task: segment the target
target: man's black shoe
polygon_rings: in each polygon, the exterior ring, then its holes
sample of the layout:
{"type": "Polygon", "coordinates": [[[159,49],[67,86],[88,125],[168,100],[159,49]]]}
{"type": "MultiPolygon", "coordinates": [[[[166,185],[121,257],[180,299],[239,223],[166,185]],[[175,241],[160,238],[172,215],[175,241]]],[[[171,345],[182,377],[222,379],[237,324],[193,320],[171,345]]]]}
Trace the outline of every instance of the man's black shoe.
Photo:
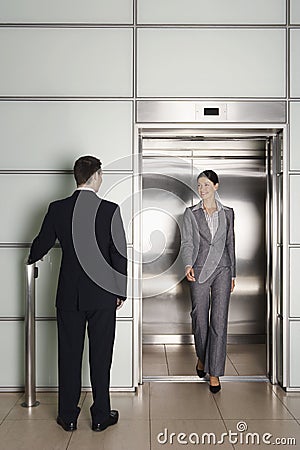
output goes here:
{"type": "Polygon", "coordinates": [[[56,422],[66,431],[73,431],[77,429],[77,421],[66,422],[58,416],[56,422]]]}
{"type": "Polygon", "coordinates": [[[101,423],[92,423],[92,430],[97,432],[105,430],[107,428],[112,425],[116,424],[118,421],[119,416],[119,412],[116,410],[111,410],[110,413],[109,418],[101,423]]]}

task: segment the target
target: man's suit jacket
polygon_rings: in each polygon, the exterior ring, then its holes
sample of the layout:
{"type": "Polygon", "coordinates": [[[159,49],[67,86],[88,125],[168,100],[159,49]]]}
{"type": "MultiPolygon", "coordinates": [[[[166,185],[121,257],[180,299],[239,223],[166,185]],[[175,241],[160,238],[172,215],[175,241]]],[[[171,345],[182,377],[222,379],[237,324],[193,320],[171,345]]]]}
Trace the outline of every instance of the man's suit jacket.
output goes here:
{"type": "Polygon", "coordinates": [[[235,241],[234,228],[234,212],[232,208],[222,206],[219,212],[219,226],[212,240],[211,233],[207,223],[203,209],[200,203],[194,206],[186,208],[183,219],[182,238],[182,258],[185,265],[201,267],[203,269],[200,276],[202,281],[205,281],[214,271],[217,267],[226,266],[231,268],[231,272],[233,279],[236,275],[235,241]]]}
{"type": "Polygon", "coordinates": [[[43,222],[39,233],[32,243],[28,263],[30,264],[39,260],[50,250],[58,238],[62,249],[62,258],[58,283],[56,301],[56,307],[65,310],[96,310],[106,305],[116,304],[116,298],[126,299],[127,270],[126,241],[119,205],[99,198],[94,192],[86,190],[77,190],[69,197],[51,203],[43,222]],[[90,229],[88,225],[92,222],[95,245],[98,245],[99,253],[103,259],[94,269],[98,276],[97,280],[93,279],[88,275],[89,269],[83,267],[78,257],[78,252],[74,245],[74,232],[78,223],[81,228],[80,243],[81,247],[86,246],[86,252],[93,251],[89,246],[92,241],[88,235],[90,229]],[[78,221],[73,212],[78,206],[83,205],[85,217],[77,213],[78,221]],[[117,275],[121,274],[119,280],[117,275]]]}

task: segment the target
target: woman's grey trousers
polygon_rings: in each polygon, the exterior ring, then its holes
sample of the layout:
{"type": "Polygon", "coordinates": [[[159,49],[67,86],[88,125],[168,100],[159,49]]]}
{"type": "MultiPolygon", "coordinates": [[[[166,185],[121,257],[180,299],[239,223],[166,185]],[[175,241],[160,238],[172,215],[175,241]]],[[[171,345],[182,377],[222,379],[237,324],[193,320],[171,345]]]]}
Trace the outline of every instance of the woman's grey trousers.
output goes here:
{"type": "Polygon", "coordinates": [[[231,289],[232,276],[230,267],[217,267],[211,276],[203,283],[199,283],[198,280],[201,268],[194,265],[194,269],[196,281],[190,282],[192,306],[191,316],[197,356],[204,363],[204,371],[213,376],[220,376],[224,375],[226,355],[228,312],[231,289]]]}

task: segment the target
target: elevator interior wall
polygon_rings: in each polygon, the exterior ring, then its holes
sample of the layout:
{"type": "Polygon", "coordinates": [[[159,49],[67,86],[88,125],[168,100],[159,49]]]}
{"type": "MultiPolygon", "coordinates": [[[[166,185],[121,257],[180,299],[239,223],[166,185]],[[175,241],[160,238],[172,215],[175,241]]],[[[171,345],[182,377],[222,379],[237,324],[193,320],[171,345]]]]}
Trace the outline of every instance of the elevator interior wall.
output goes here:
{"type": "Polygon", "coordinates": [[[172,343],[171,336],[191,336],[190,297],[188,282],[183,278],[184,268],[179,257],[180,243],[180,231],[184,209],[200,201],[197,192],[197,174],[206,169],[213,169],[219,175],[220,181],[219,193],[222,203],[233,208],[235,212],[235,224],[237,267],[236,287],[232,295],[230,304],[228,330],[229,339],[237,337],[249,338],[249,342],[265,342],[267,330],[267,310],[268,282],[267,278],[268,252],[268,212],[270,198],[268,189],[269,171],[269,138],[265,136],[241,136],[237,137],[221,136],[150,137],[142,139],[143,177],[143,334],[144,342],[158,335],[169,335],[172,343]]]}

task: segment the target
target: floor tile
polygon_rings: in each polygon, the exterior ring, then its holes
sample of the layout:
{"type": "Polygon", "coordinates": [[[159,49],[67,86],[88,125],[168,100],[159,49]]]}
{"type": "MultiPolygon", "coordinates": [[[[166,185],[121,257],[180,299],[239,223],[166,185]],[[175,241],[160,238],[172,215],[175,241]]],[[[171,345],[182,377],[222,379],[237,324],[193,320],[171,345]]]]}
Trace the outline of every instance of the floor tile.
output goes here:
{"type": "MultiPolygon", "coordinates": [[[[149,419],[149,383],[145,383],[138,387],[136,393],[129,392],[111,393],[111,408],[119,411],[121,419],[138,419],[145,420],[149,419]]],[[[92,403],[92,393],[87,393],[86,398],[83,404],[81,412],[79,418],[80,421],[86,420],[90,420],[90,407],[92,403]]]]}
{"type": "Polygon", "coordinates": [[[41,420],[49,419],[55,420],[57,416],[57,405],[52,403],[50,404],[45,404],[41,403],[38,407],[33,407],[25,408],[21,406],[21,402],[18,402],[11,410],[9,414],[7,415],[6,420],[13,420],[11,421],[20,420],[38,420],[43,419],[41,420]]]}
{"type": "Polygon", "coordinates": [[[68,450],[94,450],[150,450],[150,440],[149,421],[139,420],[121,420],[115,425],[108,428],[102,432],[97,433],[91,430],[90,425],[90,421],[81,421],[78,426],[78,430],[72,434],[68,450]]]}
{"type": "Polygon", "coordinates": [[[227,357],[226,356],[225,369],[224,375],[227,376],[234,376],[238,375],[238,373],[235,367],[232,363],[230,359],[227,357]]]}
{"type": "Polygon", "coordinates": [[[195,368],[197,361],[196,355],[192,352],[188,350],[189,351],[183,352],[167,352],[167,360],[169,375],[196,375],[195,368]]]}
{"type": "Polygon", "coordinates": [[[232,363],[235,368],[235,369],[239,376],[251,376],[266,375],[266,367],[264,363],[260,364],[260,363],[261,362],[257,361],[254,363],[232,363]]]}
{"type": "Polygon", "coordinates": [[[246,419],[294,419],[274,393],[270,384],[262,382],[242,382],[238,383],[222,382],[222,390],[214,396],[223,418],[226,419],[235,419],[239,420],[246,419]]]}
{"type": "Polygon", "coordinates": [[[6,411],[12,408],[18,401],[22,396],[24,394],[20,393],[1,393],[0,396],[0,411],[6,411]]]}
{"type": "MultiPolygon", "coordinates": [[[[164,376],[171,375],[176,376],[195,375],[195,369],[197,358],[195,351],[195,346],[191,344],[183,344],[179,345],[175,344],[157,345],[143,345],[143,375],[148,376],[164,376]]],[[[225,371],[225,376],[234,376],[238,375],[243,376],[266,375],[266,365],[265,344],[231,344],[227,346],[227,353],[225,371]]]]}
{"type": "Polygon", "coordinates": [[[157,364],[164,364],[166,361],[165,345],[144,345],[143,348],[143,361],[148,363],[157,364]]]}
{"type": "MultiPolygon", "coordinates": [[[[183,419],[179,420],[162,419],[158,420],[151,420],[151,450],[161,450],[163,449],[176,450],[202,448],[209,448],[220,447],[213,444],[220,439],[222,433],[227,432],[223,420],[187,420],[183,419]],[[216,436],[209,436],[204,433],[212,433],[216,436]],[[175,432],[175,436],[170,434],[175,432]],[[188,443],[179,443],[184,441],[188,443]],[[183,435],[179,433],[185,433],[183,435]]],[[[233,449],[233,445],[224,443],[220,448],[223,450],[233,449]]]]}
{"type": "Polygon", "coordinates": [[[168,372],[167,361],[165,351],[165,345],[143,345],[143,375],[150,376],[167,376],[168,372]]]}
{"type": "Polygon", "coordinates": [[[256,359],[259,358],[266,360],[266,348],[265,344],[227,344],[227,353],[232,361],[242,362],[246,361],[250,358],[256,359]]]}
{"type": "MultiPolygon", "coordinates": [[[[36,399],[41,403],[37,407],[33,407],[25,408],[20,405],[24,402],[24,395],[22,395],[6,417],[7,420],[17,420],[54,419],[57,417],[58,409],[57,405],[58,401],[58,394],[55,392],[47,392],[49,393],[41,392],[42,393],[37,392],[36,399]]],[[[79,402],[79,406],[82,407],[82,405],[87,393],[82,391],[79,402]]]]}
{"type": "Polygon", "coordinates": [[[168,376],[169,374],[168,367],[166,363],[166,362],[162,364],[148,363],[150,362],[143,362],[143,376],[168,376]]]}
{"type": "MultiPolygon", "coordinates": [[[[36,395],[36,399],[42,404],[57,404],[58,402],[58,393],[56,392],[37,392],[36,395]]],[[[82,392],[79,402],[79,406],[82,405],[86,395],[86,392],[82,392]]],[[[24,395],[23,395],[20,400],[20,402],[21,404],[24,400],[24,395]]]]}
{"type": "Polygon", "coordinates": [[[237,443],[234,443],[235,450],[245,450],[245,448],[250,448],[269,449],[273,447],[278,448],[291,449],[295,450],[299,446],[300,438],[300,428],[295,420],[251,420],[236,422],[238,421],[225,420],[225,423],[228,429],[233,433],[237,433],[237,436],[232,436],[237,439],[237,443]],[[281,445],[276,444],[276,438],[283,439],[291,438],[295,439],[297,445],[288,445],[287,441],[280,441],[281,445]],[[265,444],[263,438],[267,441],[265,444]],[[246,430],[244,431],[237,431],[239,430],[246,430]]]}
{"type": "Polygon", "coordinates": [[[174,353],[179,354],[177,353],[182,353],[186,354],[188,352],[194,354],[196,359],[196,357],[195,346],[192,344],[166,344],[165,346],[167,354],[170,353],[174,353]]]}
{"type": "MultiPolygon", "coordinates": [[[[144,370],[144,375],[167,375],[167,374],[175,376],[196,375],[196,371],[195,369],[197,362],[197,357],[195,351],[194,345],[166,345],[166,350],[168,373],[166,366],[156,366],[153,364],[148,364],[147,356],[144,357],[144,365],[147,363],[144,370]]],[[[225,375],[230,376],[238,375],[238,374],[234,366],[231,362],[229,358],[226,358],[225,375]]]]}
{"type": "Polygon", "coordinates": [[[143,352],[155,353],[164,353],[165,351],[165,344],[143,344],[143,352]]]}
{"type": "Polygon", "coordinates": [[[0,396],[0,423],[2,422],[9,413],[14,406],[20,399],[22,397],[22,393],[1,393],[0,396]]]}
{"type": "Polygon", "coordinates": [[[71,435],[58,426],[54,420],[49,421],[45,420],[35,421],[37,420],[21,420],[17,422],[11,421],[5,421],[0,428],[0,441],[1,449],[10,450],[65,450],[71,435]]]}
{"type": "Polygon", "coordinates": [[[272,386],[273,390],[275,393],[295,418],[300,420],[300,393],[286,392],[279,386],[272,386]]]}
{"type": "Polygon", "coordinates": [[[148,344],[144,344],[143,347],[143,355],[149,358],[157,358],[159,363],[161,357],[165,358],[165,347],[164,345],[148,344]]]}
{"type": "Polygon", "coordinates": [[[156,383],[150,383],[150,415],[151,419],[164,419],[168,418],[173,419],[221,419],[220,415],[211,393],[209,392],[208,383],[156,383]]]}
{"type": "Polygon", "coordinates": [[[258,344],[236,345],[227,345],[227,354],[233,365],[237,371],[240,376],[265,375],[267,370],[266,367],[266,351],[265,344],[258,344]]]}

